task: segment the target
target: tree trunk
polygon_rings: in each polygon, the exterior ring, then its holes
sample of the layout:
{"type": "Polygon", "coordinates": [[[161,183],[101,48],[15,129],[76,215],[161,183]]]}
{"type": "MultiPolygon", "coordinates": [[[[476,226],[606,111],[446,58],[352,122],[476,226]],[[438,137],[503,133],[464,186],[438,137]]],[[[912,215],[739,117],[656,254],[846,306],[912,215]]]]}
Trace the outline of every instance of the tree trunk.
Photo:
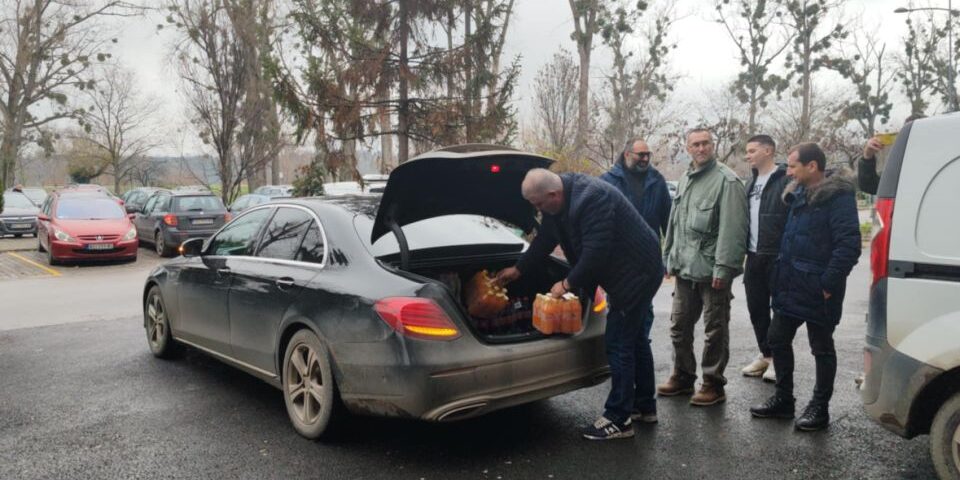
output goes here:
{"type": "Polygon", "coordinates": [[[578,50],[580,62],[578,98],[578,110],[577,133],[575,139],[575,156],[579,157],[586,145],[587,127],[589,120],[589,74],[591,54],[589,45],[585,47],[578,41],[578,50]]]}
{"type": "Polygon", "coordinates": [[[812,74],[810,65],[812,61],[812,55],[810,50],[809,37],[804,47],[802,81],[801,99],[802,99],[799,140],[805,141],[809,135],[811,130],[811,76],[812,74]]]}
{"type": "Polygon", "coordinates": [[[473,143],[475,140],[474,123],[473,119],[474,112],[475,88],[473,84],[473,56],[472,19],[473,11],[472,0],[464,0],[464,39],[465,49],[464,54],[466,59],[465,70],[465,100],[464,105],[465,139],[466,143],[473,143]]]}
{"type": "Polygon", "coordinates": [[[407,161],[409,154],[409,122],[408,79],[408,44],[410,29],[408,14],[407,0],[399,0],[398,5],[398,20],[400,49],[398,70],[399,77],[398,138],[398,160],[401,164],[407,161]]]}

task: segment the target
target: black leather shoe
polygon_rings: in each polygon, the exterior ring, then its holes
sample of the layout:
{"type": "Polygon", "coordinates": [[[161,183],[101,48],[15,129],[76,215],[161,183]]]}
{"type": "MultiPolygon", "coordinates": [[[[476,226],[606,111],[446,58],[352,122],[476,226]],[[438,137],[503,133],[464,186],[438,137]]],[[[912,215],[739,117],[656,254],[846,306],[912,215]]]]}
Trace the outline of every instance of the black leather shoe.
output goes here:
{"type": "Polygon", "coordinates": [[[796,420],[795,425],[798,430],[807,431],[815,431],[825,429],[829,424],[829,415],[827,405],[810,403],[806,408],[800,418],[796,420]]]}
{"type": "Polygon", "coordinates": [[[769,398],[762,404],[751,407],[750,411],[753,416],[760,418],[782,418],[789,419],[794,417],[795,411],[795,401],[792,399],[785,399],[775,395],[769,398]]]}

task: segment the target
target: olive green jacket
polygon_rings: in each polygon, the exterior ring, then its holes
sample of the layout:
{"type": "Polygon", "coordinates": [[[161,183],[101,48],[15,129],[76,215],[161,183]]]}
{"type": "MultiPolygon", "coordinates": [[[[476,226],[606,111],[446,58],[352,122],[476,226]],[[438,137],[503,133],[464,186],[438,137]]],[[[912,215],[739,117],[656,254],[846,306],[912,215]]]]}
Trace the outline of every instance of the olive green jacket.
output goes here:
{"type": "Polygon", "coordinates": [[[676,197],[674,201],[664,245],[664,262],[668,273],[690,281],[709,282],[714,278],[730,281],[741,273],[747,246],[749,209],[743,184],[737,175],[727,166],[713,160],[697,170],[693,164],[679,183],[676,197]]]}

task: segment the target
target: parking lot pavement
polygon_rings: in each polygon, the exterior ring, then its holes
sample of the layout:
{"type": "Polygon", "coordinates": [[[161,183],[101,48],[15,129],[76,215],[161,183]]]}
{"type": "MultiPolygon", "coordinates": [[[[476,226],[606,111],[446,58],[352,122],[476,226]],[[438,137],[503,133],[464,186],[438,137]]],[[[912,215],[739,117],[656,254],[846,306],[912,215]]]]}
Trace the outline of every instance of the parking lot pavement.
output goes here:
{"type": "Polygon", "coordinates": [[[12,329],[126,317],[138,314],[139,310],[143,284],[148,272],[162,261],[150,248],[140,248],[136,262],[110,262],[90,263],[50,267],[44,255],[35,250],[0,253],[0,304],[3,312],[0,316],[0,330],[12,329]]]}
{"type": "Polygon", "coordinates": [[[37,241],[36,237],[26,237],[18,238],[11,236],[6,236],[4,237],[0,237],[0,252],[16,251],[35,250],[37,245],[37,241]]]}
{"type": "MultiPolygon", "coordinates": [[[[0,479],[224,478],[431,479],[463,478],[492,479],[662,478],[667,479],[934,479],[926,436],[904,441],[867,419],[852,381],[861,370],[865,297],[870,268],[862,261],[852,276],[845,318],[836,333],[839,366],[829,430],[807,434],[794,432],[791,421],[752,420],[747,409],[773,392],[772,385],[739,376],[737,370],[755,355],[754,337],[746,315],[741,281],[735,284],[726,404],[710,408],[692,408],[684,397],[658,400],[660,424],[638,426],[636,439],[588,443],[577,436],[577,428],[594,420],[602,408],[610,383],[467,421],[445,424],[351,417],[342,436],[331,442],[310,442],[298,436],[289,424],[281,394],[261,381],[192,350],[176,361],[154,359],[147,348],[138,301],[145,272],[109,267],[68,272],[61,278],[0,282],[0,298],[9,286],[33,281],[36,289],[48,289],[47,298],[34,305],[33,316],[62,315],[55,303],[76,303],[93,321],[0,331],[0,479]],[[113,292],[88,305],[80,298],[94,293],[81,288],[100,275],[112,278],[113,292]]],[[[671,367],[669,319],[672,286],[666,283],[655,299],[656,319],[652,336],[658,381],[668,377],[671,367]]],[[[804,331],[796,339],[798,405],[802,407],[812,391],[814,366],[804,331]]],[[[702,327],[697,328],[697,352],[702,346],[702,327]]]]}

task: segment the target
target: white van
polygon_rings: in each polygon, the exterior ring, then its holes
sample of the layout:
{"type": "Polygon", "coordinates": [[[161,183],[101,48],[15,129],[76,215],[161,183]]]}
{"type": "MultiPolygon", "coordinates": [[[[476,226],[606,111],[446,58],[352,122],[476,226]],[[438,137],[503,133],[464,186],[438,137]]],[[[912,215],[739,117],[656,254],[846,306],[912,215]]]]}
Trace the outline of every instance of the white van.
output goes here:
{"type": "Polygon", "coordinates": [[[960,479],[960,113],[917,120],[903,127],[891,151],[880,180],[876,209],[879,227],[874,236],[871,255],[872,280],[864,357],[865,380],[861,386],[862,399],[869,415],[887,429],[908,438],[923,434],[930,434],[932,460],[939,475],[943,479],[960,479]]]}

